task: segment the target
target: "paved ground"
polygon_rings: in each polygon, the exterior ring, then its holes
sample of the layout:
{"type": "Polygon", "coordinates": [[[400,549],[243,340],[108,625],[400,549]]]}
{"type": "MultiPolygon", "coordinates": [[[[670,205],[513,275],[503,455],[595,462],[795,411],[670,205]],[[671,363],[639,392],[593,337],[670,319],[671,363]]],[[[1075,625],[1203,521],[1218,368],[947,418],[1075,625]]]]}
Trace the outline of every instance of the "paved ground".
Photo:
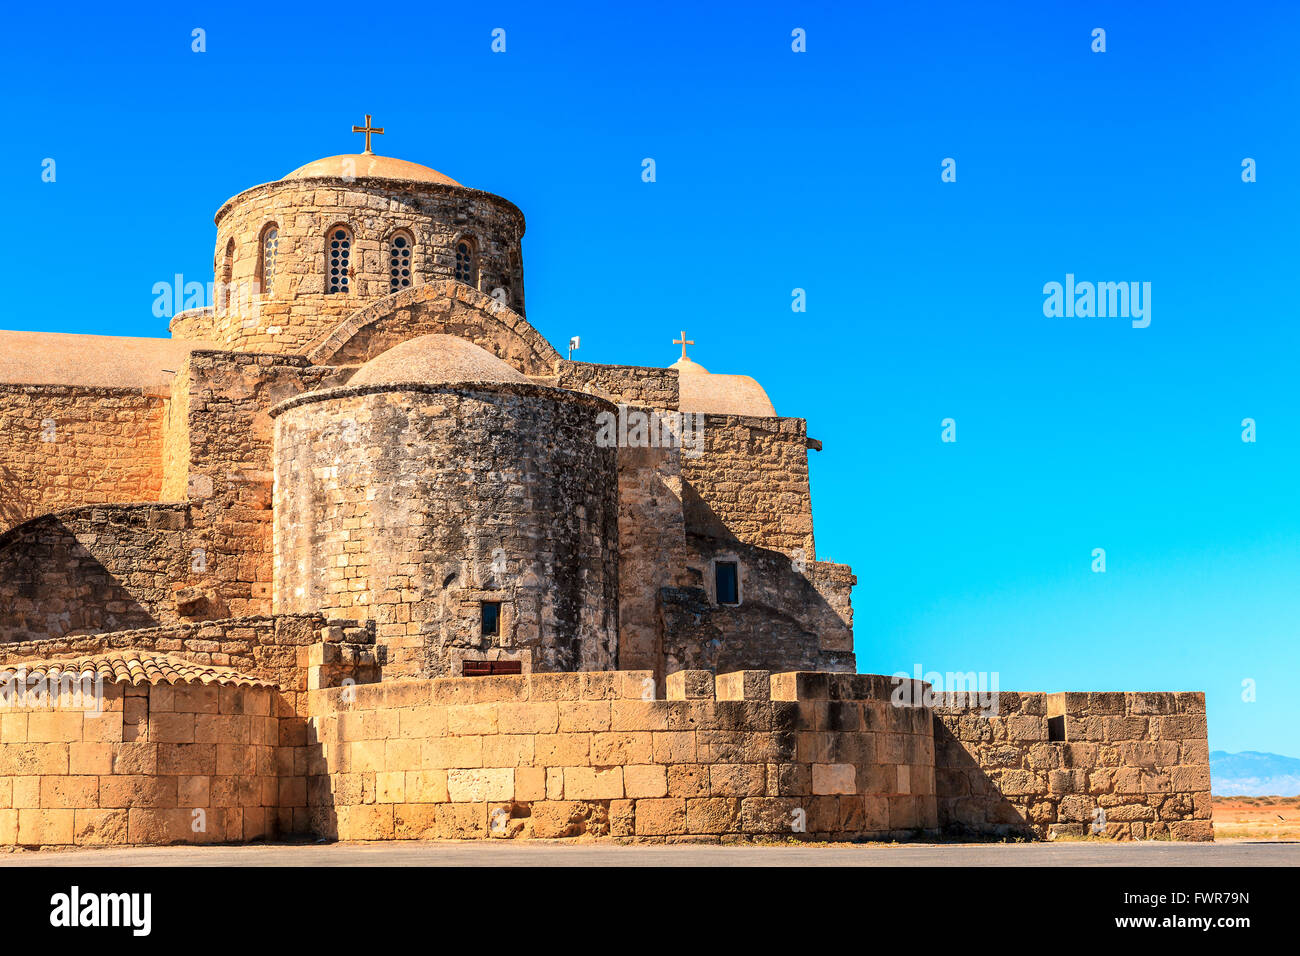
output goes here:
{"type": "Polygon", "coordinates": [[[289,844],[245,846],[168,847],[0,853],[0,866],[157,866],[180,865],[221,866],[660,866],[1111,866],[1300,866],[1300,842],[1224,841],[1212,844],[1177,844],[1165,842],[1108,844],[1078,842],[1030,844],[884,844],[821,846],[757,846],[565,844],[541,841],[522,843],[480,842],[452,843],[441,842],[313,845],[289,844]]]}

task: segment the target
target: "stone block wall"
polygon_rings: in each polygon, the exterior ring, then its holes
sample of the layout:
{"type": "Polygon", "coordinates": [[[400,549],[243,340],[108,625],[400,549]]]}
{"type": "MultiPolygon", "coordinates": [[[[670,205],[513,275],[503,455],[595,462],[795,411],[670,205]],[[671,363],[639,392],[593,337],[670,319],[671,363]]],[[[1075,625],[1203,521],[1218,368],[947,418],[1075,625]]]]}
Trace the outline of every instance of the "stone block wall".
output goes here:
{"type": "Polygon", "coordinates": [[[729,539],[782,552],[809,562],[816,559],[807,455],[808,445],[805,421],[793,418],[768,418],[709,414],[704,416],[702,456],[682,458],[687,531],[724,541],[729,539]]]}
{"type": "Polygon", "coordinates": [[[681,672],[668,678],[668,700],[655,699],[653,673],[628,671],[397,682],[312,692],[309,707],[313,734],[292,765],[306,768],[305,787],[282,787],[282,793],[303,794],[301,807],[314,832],[347,840],[609,836],[659,841],[912,835],[935,828],[930,711],[890,706],[888,679],[847,675],[681,672]]]}
{"type": "Polygon", "coordinates": [[[194,580],[191,554],[200,542],[190,521],[189,506],[182,504],[90,505],[41,517],[0,536],[0,643],[93,634],[156,626],[207,617],[211,610],[200,592],[186,593],[186,585],[194,580]]]}
{"type": "Polygon", "coordinates": [[[618,482],[619,668],[631,670],[653,670],[660,690],[666,673],[658,602],[660,588],[688,584],[686,536],[681,504],[680,452],[673,448],[618,448],[617,453],[618,482]]]}
{"type": "Polygon", "coordinates": [[[556,366],[557,386],[567,389],[598,394],[616,403],[675,412],[679,406],[678,374],[677,369],[596,364],[562,359],[556,366]]]}
{"type": "Polygon", "coordinates": [[[276,408],[276,609],[293,612],[322,610],[330,616],[377,621],[379,645],[387,651],[386,677],[460,675],[463,660],[517,659],[525,672],[612,669],[617,654],[618,550],[616,452],[593,442],[596,414],[610,406],[603,400],[524,383],[344,388],[290,402],[276,408]],[[481,602],[500,603],[499,633],[483,635],[480,619],[481,602]]]}
{"type": "Polygon", "coordinates": [[[104,685],[101,711],[19,706],[0,710],[0,845],[57,847],[126,844],[243,842],[271,835],[280,794],[275,754],[279,741],[279,721],[274,712],[274,690],[266,687],[196,685],[104,685]]]}
{"type": "Polygon", "coordinates": [[[1104,812],[1104,835],[1119,839],[1212,840],[1210,781],[1204,696],[1200,693],[1073,693],[1053,694],[1000,692],[995,714],[986,714],[974,703],[938,694],[934,709],[939,824],[948,832],[1043,837],[1082,836],[1099,830],[1104,812]]]}
{"type": "Polygon", "coordinates": [[[707,669],[719,672],[759,667],[844,672],[855,671],[849,597],[856,579],[846,566],[820,562],[800,563],[781,552],[692,534],[686,536],[691,555],[687,563],[695,570],[699,586],[661,590],[659,611],[665,667],[669,673],[682,669],[707,669]],[[737,563],[740,604],[719,606],[715,592],[714,563],[720,559],[737,563]]]}
{"type": "MultiPolygon", "coordinates": [[[[272,489],[274,424],[269,412],[276,403],[334,381],[335,369],[313,367],[302,357],[246,353],[195,351],[183,371],[189,386],[187,408],[185,481],[188,498],[193,505],[194,525],[203,540],[203,552],[197,567],[216,611],[230,617],[268,614],[272,611],[273,545],[272,489]]],[[[169,475],[168,488],[178,486],[181,479],[169,475]]],[[[169,463],[178,464],[178,457],[169,456],[169,463]]]]}
{"type": "Polygon", "coordinates": [[[162,484],[162,433],[166,396],[137,389],[42,385],[0,385],[0,533],[38,515],[90,503],[146,502],[159,500],[162,484]]]}

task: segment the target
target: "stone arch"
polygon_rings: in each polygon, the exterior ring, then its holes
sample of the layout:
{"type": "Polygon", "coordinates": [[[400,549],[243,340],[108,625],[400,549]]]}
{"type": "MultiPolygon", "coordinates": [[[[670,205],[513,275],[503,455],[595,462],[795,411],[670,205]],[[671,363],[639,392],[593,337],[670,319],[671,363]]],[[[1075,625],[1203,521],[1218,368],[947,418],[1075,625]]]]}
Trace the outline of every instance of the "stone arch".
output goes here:
{"type": "Polygon", "coordinates": [[[353,313],[330,332],[309,343],[302,352],[314,365],[355,365],[364,363],[399,343],[426,334],[441,333],[459,336],[481,347],[528,376],[553,376],[561,356],[524,318],[490,296],[453,280],[441,280],[399,291],[353,313]]]}

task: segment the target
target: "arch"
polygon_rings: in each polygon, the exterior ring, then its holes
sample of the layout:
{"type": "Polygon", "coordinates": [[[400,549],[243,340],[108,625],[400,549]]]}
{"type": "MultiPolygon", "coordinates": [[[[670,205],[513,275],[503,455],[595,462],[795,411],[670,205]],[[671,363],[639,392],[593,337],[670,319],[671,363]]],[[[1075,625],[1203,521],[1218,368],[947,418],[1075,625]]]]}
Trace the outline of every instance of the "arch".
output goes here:
{"type": "Polygon", "coordinates": [[[325,235],[324,251],[325,261],[325,278],[324,287],[326,294],[346,294],[351,291],[354,233],[351,227],[344,223],[336,223],[329,228],[325,235]]]}
{"type": "Polygon", "coordinates": [[[259,235],[258,256],[256,267],[256,277],[259,291],[264,294],[273,294],[276,272],[279,237],[278,224],[273,221],[266,224],[259,235]]]}
{"type": "Polygon", "coordinates": [[[214,304],[219,312],[224,312],[230,296],[230,291],[233,279],[233,268],[235,253],[235,241],[233,237],[228,239],[222,262],[219,287],[214,304]]]}
{"type": "Polygon", "coordinates": [[[453,279],[473,288],[478,288],[478,245],[474,237],[467,234],[459,236],[453,245],[454,261],[453,279]]]}
{"type": "Polygon", "coordinates": [[[527,376],[552,376],[562,357],[526,319],[485,294],[453,280],[444,279],[399,291],[352,313],[334,329],[310,342],[301,352],[315,365],[355,365],[370,360],[400,342],[433,332],[456,335],[478,345],[527,376]]]}
{"type": "Polygon", "coordinates": [[[389,237],[387,242],[386,259],[389,277],[389,289],[390,293],[399,291],[412,285],[413,273],[414,238],[409,230],[403,228],[394,231],[389,237]]]}

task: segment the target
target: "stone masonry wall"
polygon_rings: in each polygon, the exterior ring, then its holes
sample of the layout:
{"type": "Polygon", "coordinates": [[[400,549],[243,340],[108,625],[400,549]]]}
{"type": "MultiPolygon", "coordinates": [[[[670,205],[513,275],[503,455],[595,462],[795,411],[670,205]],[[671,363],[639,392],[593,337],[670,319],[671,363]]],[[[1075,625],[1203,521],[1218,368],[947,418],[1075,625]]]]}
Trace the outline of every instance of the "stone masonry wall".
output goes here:
{"type": "Polygon", "coordinates": [[[704,453],[697,458],[683,456],[682,472],[686,485],[684,501],[688,531],[723,540],[732,539],[810,561],[816,560],[807,455],[806,423],[802,419],[753,417],[709,414],[704,417],[704,453]]]}
{"type": "Polygon", "coordinates": [[[616,403],[672,411],[679,408],[678,373],[676,369],[648,367],[608,365],[561,360],[556,369],[558,387],[600,395],[616,403]]]}
{"type": "Polygon", "coordinates": [[[657,685],[662,691],[666,674],[658,602],[660,588],[689,583],[686,568],[688,556],[681,502],[680,450],[674,448],[619,448],[617,453],[618,473],[619,605],[619,668],[630,670],[653,670],[657,685]]]}
{"type": "Polygon", "coordinates": [[[284,404],[276,409],[276,609],[286,611],[322,611],[334,617],[377,621],[379,646],[387,652],[385,677],[460,675],[462,660],[517,659],[525,672],[611,669],[617,652],[617,499],[615,450],[595,444],[596,414],[609,406],[603,400],[528,384],[470,384],[344,388],[284,404]],[[480,604],[500,602],[499,634],[482,634],[480,604]]]}
{"type": "Polygon", "coordinates": [[[162,482],[162,430],[165,396],[139,390],[61,386],[0,385],[0,533],[38,515],[89,503],[159,501],[162,482]]]}
{"type": "Polygon", "coordinates": [[[194,510],[194,525],[203,538],[204,553],[196,559],[215,614],[236,617],[271,613],[273,572],[272,457],[274,426],[269,410],[278,402],[333,382],[338,370],[312,367],[301,357],[240,353],[203,351],[192,353],[184,373],[190,384],[187,423],[188,440],[187,491],[194,510]]]}
{"type": "Polygon", "coordinates": [[[846,566],[819,562],[798,562],[777,551],[692,534],[687,536],[690,566],[698,570],[699,587],[661,594],[662,641],[666,670],[707,669],[717,672],[763,666],[781,669],[855,671],[850,593],[856,579],[846,566]],[[740,604],[719,606],[715,592],[714,565],[719,559],[737,563],[740,604]]]}
{"type": "Polygon", "coordinates": [[[6,707],[0,714],[0,845],[44,847],[125,844],[243,842],[272,835],[280,795],[276,759],[280,731],[271,688],[191,684],[142,686],[106,684],[100,713],[64,708],[6,707]]]}
{"type": "Polygon", "coordinates": [[[193,580],[190,555],[198,543],[186,504],[93,505],[47,515],[0,536],[0,642],[28,641],[147,627],[205,617],[208,603],[198,598],[185,605],[182,589],[193,580]]]}
{"type": "Polygon", "coordinates": [[[937,786],[939,823],[947,832],[1047,837],[1089,834],[1105,812],[1105,836],[1120,839],[1212,840],[1209,766],[1204,698],[1202,693],[1076,693],[1054,694],[1000,692],[996,714],[987,716],[974,704],[939,694],[934,706],[937,786]],[[1062,721],[1056,734],[1049,733],[1049,720],[1062,721]]]}
{"type": "MultiPolygon", "coordinates": [[[[652,673],[627,671],[398,682],[312,692],[310,705],[314,735],[293,765],[308,769],[303,805],[315,833],[347,840],[608,836],[670,842],[679,840],[730,841],[760,837],[814,839],[912,835],[935,828],[931,719],[928,709],[892,707],[886,678],[843,675],[743,672],[719,676],[691,671],[670,676],[667,700],[654,699],[652,673]]],[[[301,793],[296,784],[281,793],[301,793]]]]}

